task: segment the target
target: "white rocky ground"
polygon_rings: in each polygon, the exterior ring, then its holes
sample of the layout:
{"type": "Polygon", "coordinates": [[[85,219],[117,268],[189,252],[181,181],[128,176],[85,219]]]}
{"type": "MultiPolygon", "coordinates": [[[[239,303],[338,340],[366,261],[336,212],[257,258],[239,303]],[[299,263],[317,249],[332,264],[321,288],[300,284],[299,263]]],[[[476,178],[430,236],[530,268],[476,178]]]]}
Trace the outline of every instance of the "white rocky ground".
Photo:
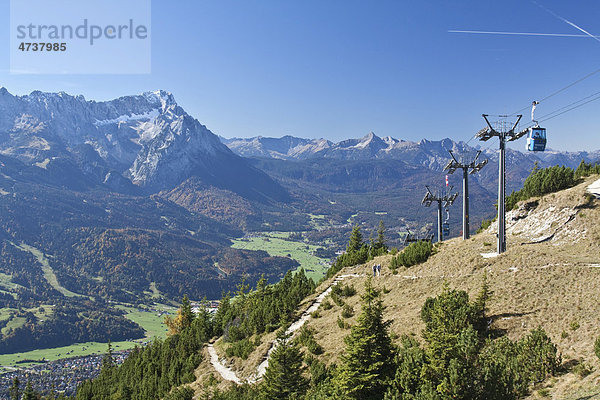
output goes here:
{"type": "Polygon", "coordinates": [[[588,186],[587,191],[592,194],[598,198],[600,198],[600,179],[588,186]]]}

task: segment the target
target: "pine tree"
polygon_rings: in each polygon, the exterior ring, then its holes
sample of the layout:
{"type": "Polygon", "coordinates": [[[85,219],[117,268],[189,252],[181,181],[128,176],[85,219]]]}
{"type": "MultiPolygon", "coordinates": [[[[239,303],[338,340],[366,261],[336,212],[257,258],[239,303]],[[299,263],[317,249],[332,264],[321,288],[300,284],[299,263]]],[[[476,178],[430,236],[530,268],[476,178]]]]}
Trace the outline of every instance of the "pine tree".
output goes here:
{"type": "Polygon", "coordinates": [[[268,400],[298,398],[302,396],[306,391],[308,386],[308,381],[304,376],[303,355],[295,343],[289,340],[285,335],[280,333],[277,340],[277,346],[270,356],[268,365],[265,372],[261,392],[264,399],[268,400]]]}
{"type": "Polygon", "coordinates": [[[475,325],[475,327],[481,335],[485,334],[487,332],[488,328],[486,313],[487,309],[487,303],[492,296],[493,292],[490,288],[488,281],[487,272],[484,272],[483,280],[481,288],[475,300],[474,305],[476,310],[479,314],[479,320],[475,325]]]}
{"type": "Polygon", "coordinates": [[[373,245],[374,249],[378,251],[379,252],[386,251],[387,251],[387,247],[385,238],[385,234],[386,230],[383,220],[380,220],[378,229],[377,234],[377,238],[373,245]]]}
{"type": "Polygon", "coordinates": [[[190,327],[194,319],[194,314],[192,310],[191,303],[186,293],[182,300],[182,304],[178,310],[175,318],[171,318],[169,315],[165,316],[164,322],[167,326],[169,330],[168,334],[171,335],[177,334],[190,327]]]}
{"type": "Polygon", "coordinates": [[[107,346],[107,352],[104,356],[102,360],[102,364],[101,371],[105,373],[107,373],[114,365],[114,360],[112,346],[110,339],[107,346]]]}
{"type": "Polygon", "coordinates": [[[35,400],[38,398],[32,387],[30,382],[28,382],[24,391],[23,394],[22,400],[35,400]]]}
{"type": "Polygon", "coordinates": [[[20,380],[16,377],[15,377],[9,390],[9,392],[11,400],[20,400],[20,380]]]}
{"type": "Polygon", "coordinates": [[[352,230],[351,236],[349,242],[347,246],[347,253],[356,252],[360,250],[363,245],[363,238],[362,234],[358,225],[355,225],[352,230]]]}
{"type": "Polygon", "coordinates": [[[384,308],[379,293],[372,285],[370,277],[365,284],[365,293],[362,297],[362,310],[356,325],[352,327],[351,333],[344,339],[346,346],[345,351],[341,358],[341,365],[334,379],[334,384],[338,389],[342,398],[346,398],[366,400],[382,398],[387,384],[394,374],[393,355],[391,340],[388,333],[388,328],[391,321],[383,322],[383,312],[384,308]]]}
{"type": "Polygon", "coordinates": [[[180,309],[182,318],[181,325],[181,330],[186,329],[190,327],[192,323],[194,318],[194,314],[192,310],[191,303],[186,293],[182,300],[182,304],[180,309]]]}

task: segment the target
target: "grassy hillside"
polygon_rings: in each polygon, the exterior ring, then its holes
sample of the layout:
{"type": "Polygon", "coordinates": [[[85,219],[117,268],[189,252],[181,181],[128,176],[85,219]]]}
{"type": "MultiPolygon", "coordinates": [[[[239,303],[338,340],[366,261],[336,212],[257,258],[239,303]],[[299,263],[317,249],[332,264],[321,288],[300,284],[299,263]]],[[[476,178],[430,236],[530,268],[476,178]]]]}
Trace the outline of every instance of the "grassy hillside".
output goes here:
{"type": "MultiPolygon", "coordinates": [[[[587,186],[599,177],[595,176],[573,188],[520,203],[516,210],[510,212],[507,219],[508,251],[498,257],[485,257],[481,254],[493,253],[495,249],[495,226],[469,240],[452,239],[436,247],[437,252],[425,263],[408,268],[399,268],[395,275],[389,268],[391,255],[382,256],[366,264],[344,269],[338,275],[356,274],[360,276],[346,278],[343,284],[352,285],[357,289],[358,294],[342,300],[356,311],[352,317],[342,319],[352,325],[360,309],[359,298],[373,263],[382,263],[382,276],[373,279],[374,286],[382,289],[386,319],[392,320],[391,332],[395,342],[403,334],[415,335],[418,339],[424,326],[420,317],[420,311],[426,299],[440,293],[444,284],[467,291],[471,297],[475,297],[486,275],[493,294],[488,304],[491,327],[513,339],[519,338],[536,327],[543,327],[562,354],[565,372],[536,388],[531,397],[536,398],[550,395],[561,399],[592,398],[600,392],[600,364],[594,353],[594,341],[600,334],[600,315],[597,307],[600,288],[600,201],[586,193],[587,186]],[[576,373],[573,367],[583,363],[592,368],[592,372],[584,377],[576,373]]],[[[311,317],[304,326],[314,329],[316,342],[325,350],[318,358],[330,365],[337,362],[344,348],[343,338],[351,331],[338,325],[338,317],[342,318],[342,307],[330,299],[331,308],[320,306],[317,318],[311,317]]],[[[246,361],[234,358],[227,361],[239,369],[239,377],[250,377],[264,356],[274,334],[261,337],[261,344],[246,361]]],[[[199,393],[210,383],[222,379],[214,372],[207,354],[195,374],[199,377],[194,386],[199,393]]],[[[330,284],[330,280],[323,283],[300,307],[306,309],[314,298],[330,284]]],[[[217,341],[215,348],[223,359],[226,345],[217,341]]],[[[226,387],[229,383],[221,382],[219,386],[226,387]]]]}

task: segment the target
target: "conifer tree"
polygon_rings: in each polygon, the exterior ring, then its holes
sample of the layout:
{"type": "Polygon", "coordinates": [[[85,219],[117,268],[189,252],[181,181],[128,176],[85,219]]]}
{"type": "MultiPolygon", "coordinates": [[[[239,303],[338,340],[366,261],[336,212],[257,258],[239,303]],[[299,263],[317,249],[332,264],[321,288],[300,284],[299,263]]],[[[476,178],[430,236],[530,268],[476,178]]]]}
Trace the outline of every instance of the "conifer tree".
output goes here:
{"type": "Polygon", "coordinates": [[[380,298],[380,293],[372,285],[371,277],[365,284],[365,293],[362,297],[362,310],[356,325],[352,327],[351,333],[344,339],[346,346],[345,351],[341,358],[341,365],[334,379],[334,384],[338,389],[342,398],[358,399],[365,400],[382,398],[387,384],[393,375],[395,370],[393,363],[393,354],[391,340],[388,333],[388,328],[391,321],[383,322],[383,313],[384,307],[380,298]]]}
{"type": "Polygon", "coordinates": [[[377,234],[377,238],[375,242],[374,243],[374,249],[380,252],[381,252],[383,248],[383,251],[387,251],[387,247],[385,238],[385,234],[386,230],[383,220],[380,220],[378,229],[377,234]]]}
{"type": "Polygon", "coordinates": [[[104,356],[102,360],[102,364],[101,371],[106,373],[109,370],[114,366],[114,360],[112,346],[110,339],[107,345],[107,352],[104,356]]]}
{"type": "Polygon", "coordinates": [[[346,251],[349,253],[359,251],[363,245],[363,238],[362,234],[358,225],[355,225],[352,230],[351,236],[346,251]]]}
{"type": "Polygon", "coordinates": [[[9,390],[9,392],[11,400],[19,400],[20,398],[20,380],[16,377],[15,377],[9,390]]]}
{"type": "Polygon", "coordinates": [[[32,387],[30,382],[28,382],[24,391],[23,394],[22,400],[35,400],[38,398],[32,387]]]}
{"type": "Polygon", "coordinates": [[[308,381],[304,376],[303,355],[296,344],[289,340],[289,337],[280,332],[277,339],[277,346],[270,356],[268,365],[265,372],[261,392],[264,399],[271,400],[299,398],[306,392],[308,385],[308,381]]]}
{"type": "Polygon", "coordinates": [[[186,293],[182,300],[182,304],[178,310],[175,318],[171,318],[169,315],[165,316],[164,322],[167,326],[169,330],[168,334],[171,335],[177,334],[186,329],[190,327],[194,319],[194,314],[192,310],[191,303],[186,293]]]}

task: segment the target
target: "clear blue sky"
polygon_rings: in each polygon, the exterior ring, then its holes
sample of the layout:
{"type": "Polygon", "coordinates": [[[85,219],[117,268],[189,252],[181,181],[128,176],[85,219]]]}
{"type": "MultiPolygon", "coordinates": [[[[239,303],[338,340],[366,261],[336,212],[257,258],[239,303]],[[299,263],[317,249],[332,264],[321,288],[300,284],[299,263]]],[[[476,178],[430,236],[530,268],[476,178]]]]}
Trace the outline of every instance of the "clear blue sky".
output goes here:
{"type": "MultiPolygon", "coordinates": [[[[587,38],[476,35],[447,33],[452,29],[580,34],[577,30],[529,1],[386,1],[324,0],[156,1],[152,1],[152,74],[145,75],[9,75],[8,29],[0,29],[0,44],[5,50],[0,57],[0,84],[14,94],[25,94],[37,89],[82,94],[89,99],[103,100],[155,89],[164,89],[173,93],[180,105],[215,133],[226,137],[273,136],[291,135],[336,140],[362,136],[368,132],[410,140],[451,138],[466,141],[484,124],[480,113],[511,113],[599,68],[600,42],[587,38]]],[[[546,122],[551,147],[558,150],[600,150],[600,100],[546,122]]],[[[543,5],[594,34],[600,35],[600,8],[595,0],[583,0],[574,2],[537,0],[543,5]]],[[[542,115],[600,90],[600,78],[598,74],[541,104],[537,111],[542,115]]],[[[9,26],[9,1],[1,0],[0,26],[9,26]]],[[[530,118],[526,109],[524,119],[530,118]]]]}

